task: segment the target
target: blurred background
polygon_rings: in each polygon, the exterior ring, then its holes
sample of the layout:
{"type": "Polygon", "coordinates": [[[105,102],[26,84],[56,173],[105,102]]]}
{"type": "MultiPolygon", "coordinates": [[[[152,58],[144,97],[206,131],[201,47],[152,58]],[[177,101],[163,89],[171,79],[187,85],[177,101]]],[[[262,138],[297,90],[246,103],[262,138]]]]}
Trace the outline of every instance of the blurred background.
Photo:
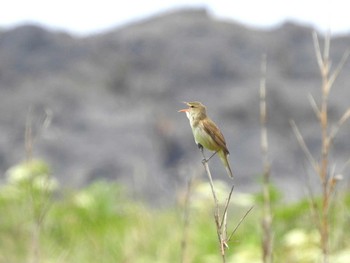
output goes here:
{"type": "MultiPolygon", "coordinates": [[[[19,12],[14,12],[12,4],[1,22],[3,26],[0,35],[0,125],[0,171],[2,176],[7,169],[25,158],[24,136],[26,124],[32,127],[33,155],[45,159],[51,166],[55,177],[65,186],[74,188],[83,186],[95,179],[102,178],[126,184],[134,195],[153,202],[161,197],[162,202],[172,200],[179,185],[180,189],[191,175],[190,168],[200,166],[201,155],[195,146],[187,118],[176,111],[184,107],[182,101],[200,100],[207,106],[209,115],[222,129],[231,153],[230,162],[237,176],[236,181],[241,191],[254,191],[262,171],[260,147],[259,98],[260,65],[263,54],[267,56],[267,86],[268,124],[273,180],[283,189],[294,189],[285,193],[288,200],[298,198],[306,190],[300,187],[308,166],[288,122],[292,119],[297,122],[312,152],[318,154],[321,136],[316,119],[308,100],[309,93],[319,102],[321,81],[312,40],[312,31],[319,31],[321,42],[328,27],[335,32],[331,44],[331,56],[335,65],[349,46],[349,25],[340,23],[342,14],[340,5],[333,11],[320,3],[319,17],[306,16],[298,1],[289,8],[271,1],[278,9],[270,9],[250,0],[239,9],[228,6],[222,1],[193,2],[186,4],[176,1],[149,4],[126,5],[116,9],[109,5],[93,10],[96,3],[67,6],[61,4],[50,10],[45,2],[33,1],[19,12]],[[249,5],[257,6],[254,10],[248,9],[249,5]]],[[[335,123],[348,106],[350,62],[336,83],[330,99],[330,117],[335,123]]],[[[332,157],[339,166],[347,160],[350,149],[348,125],[339,134],[332,157]]],[[[224,171],[213,159],[214,173],[219,179],[223,177],[224,171]]],[[[304,9],[312,10],[312,4],[304,9]]]]}

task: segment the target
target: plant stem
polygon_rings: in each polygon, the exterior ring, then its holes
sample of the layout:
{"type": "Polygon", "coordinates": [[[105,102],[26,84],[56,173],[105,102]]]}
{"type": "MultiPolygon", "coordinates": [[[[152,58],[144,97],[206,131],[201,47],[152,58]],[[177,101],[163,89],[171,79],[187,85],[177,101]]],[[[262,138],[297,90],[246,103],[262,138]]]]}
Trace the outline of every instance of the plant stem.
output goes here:
{"type": "Polygon", "coordinates": [[[260,82],[260,113],[261,135],[261,147],[263,162],[263,183],[262,187],[263,195],[263,205],[262,228],[263,232],[262,243],[263,263],[269,263],[273,262],[272,251],[273,244],[272,235],[272,216],[270,194],[269,187],[270,189],[270,164],[268,158],[268,143],[266,121],[267,121],[266,98],[266,71],[267,67],[266,56],[265,54],[262,58],[261,69],[262,76],[260,82]]]}

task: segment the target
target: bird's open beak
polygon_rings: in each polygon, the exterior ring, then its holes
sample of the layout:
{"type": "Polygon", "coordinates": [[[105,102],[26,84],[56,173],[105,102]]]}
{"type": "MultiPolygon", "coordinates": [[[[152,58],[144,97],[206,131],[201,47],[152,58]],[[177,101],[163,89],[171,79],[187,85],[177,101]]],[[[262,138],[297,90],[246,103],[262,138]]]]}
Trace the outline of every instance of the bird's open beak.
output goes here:
{"type": "MultiPolygon", "coordinates": [[[[187,112],[191,109],[189,108],[185,109],[182,109],[177,112],[187,112]]],[[[189,102],[182,102],[185,104],[189,106],[188,103],[189,102]]]]}

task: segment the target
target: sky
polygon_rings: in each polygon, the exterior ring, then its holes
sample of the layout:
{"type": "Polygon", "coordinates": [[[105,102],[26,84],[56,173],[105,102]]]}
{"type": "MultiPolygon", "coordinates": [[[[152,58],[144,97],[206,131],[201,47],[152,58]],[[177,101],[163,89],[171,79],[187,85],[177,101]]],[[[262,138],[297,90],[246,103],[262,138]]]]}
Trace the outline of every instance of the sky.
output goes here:
{"type": "Polygon", "coordinates": [[[330,30],[332,34],[343,34],[350,33],[350,21],[349,8],[346,0],[220,0],[208,0],[204,1],[192,0],[138,0],[115,0],[62,0],[58,1],[38,0],[12,0],[1,3],[0,27],[5,29],[28,23],[38,24],[49,28],[66,31],[70,33],[81,35],[87,35],[105,31],[147,18],[164,11],[186,7],[206,7],[211,14],[218,19],[231,20],[255,27],[266,28],[276,26],[288,20],[315,27],[319,31],[326,32],[330,30]]]}

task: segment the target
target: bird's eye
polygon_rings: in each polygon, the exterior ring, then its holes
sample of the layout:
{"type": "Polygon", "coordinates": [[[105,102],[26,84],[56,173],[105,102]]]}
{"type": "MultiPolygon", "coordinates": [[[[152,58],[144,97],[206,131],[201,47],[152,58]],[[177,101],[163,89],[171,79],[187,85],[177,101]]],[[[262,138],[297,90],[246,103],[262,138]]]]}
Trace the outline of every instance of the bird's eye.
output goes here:
{"type": "Polygon", "coordinates": [[[191,104],[190,108],[194,108],[193,104],[192,106],[191,104]]]}

